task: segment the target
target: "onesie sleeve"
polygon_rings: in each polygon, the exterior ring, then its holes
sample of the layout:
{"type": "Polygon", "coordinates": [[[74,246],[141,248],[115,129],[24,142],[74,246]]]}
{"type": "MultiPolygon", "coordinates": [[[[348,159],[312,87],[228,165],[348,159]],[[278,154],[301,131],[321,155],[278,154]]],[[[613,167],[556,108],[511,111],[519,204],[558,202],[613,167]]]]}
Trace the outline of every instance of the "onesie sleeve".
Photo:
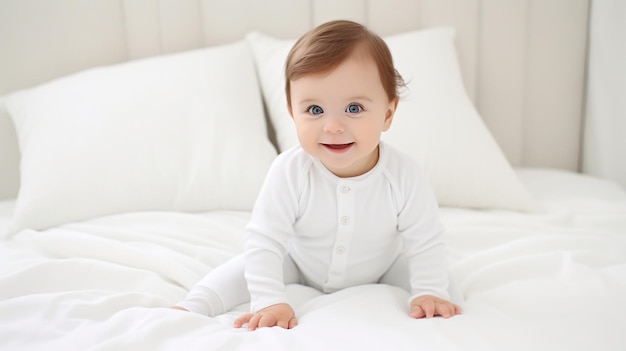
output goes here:
{"type": "Polygon", "coordinates": [[[287,303],[283,273],[283,263],[287,250],[287,241],[292,233],[296,217],[298,203],[297,186],[299,176],[296,167],[291,167],[289,157],[280,154],[269,169],[263,186],[258,196],[253,209],[251,220],[246,228],[245,249],[245,275],[251,298],[251,311],[255,312],[266,307],[280,303],[287,303]]]}
{"type": "Polygon", "coordinates": [[[431,187],[426,178],[416,166],[409,167],[400,181],[403,201],[398,217],[398,229],[401,233],[403,238],[403,249],[409,264],[411,295],[410,301],[419,296],[426,295],[433,295],[450,301],[449,286],[449,277],[445,245],[442,237],[444,228],[439,219],[437,200],[431,187]]]}

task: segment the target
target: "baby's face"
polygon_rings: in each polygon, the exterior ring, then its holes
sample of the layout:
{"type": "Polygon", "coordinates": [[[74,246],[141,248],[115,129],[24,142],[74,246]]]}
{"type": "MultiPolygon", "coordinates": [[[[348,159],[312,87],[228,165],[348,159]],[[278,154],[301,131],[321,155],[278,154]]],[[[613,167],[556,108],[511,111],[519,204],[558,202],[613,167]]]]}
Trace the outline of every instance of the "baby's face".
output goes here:
{"type": "Polygon", "coordinates": [[[340,177],[354,177],[365,173],[373,168],[378,160],[378,146],[381,133],[389,128],[397,105],[397,100],[390,101],[381,83],[376,64],[369,56],[354,54],[329,73],[307,75],[291,82],[291,112],[301,146],[306,152],[320,160],[331,172],[340,177]]]}

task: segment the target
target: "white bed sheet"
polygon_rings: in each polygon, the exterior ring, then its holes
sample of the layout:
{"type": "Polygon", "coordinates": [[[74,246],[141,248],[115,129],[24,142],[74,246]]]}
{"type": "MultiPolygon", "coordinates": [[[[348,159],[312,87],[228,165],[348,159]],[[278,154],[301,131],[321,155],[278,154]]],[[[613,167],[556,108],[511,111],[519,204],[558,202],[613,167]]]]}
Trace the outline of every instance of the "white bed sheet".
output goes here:
{"type": "MultiPolygon", "coordinates": [[[[0,350],[10,350],[288,350],[624,350],[626,346],[626,193],[614,183],[571,173],[543,170],[520,170],[519,176],[545,209],[540,213],[528,214],[500,211],[476,211],[442,208],[452,272],[464,296],[463,315],[448,319],[412,320],[407,315],[407,291],[384,285],[363,285],[326,295],[301,285],[289,285],[289,296],[299,317],[299,326],[292,330],[268,328],[251,332],[231,327],[235,317],[248,308],[244,305],[215,319],[165,308],[180,299],[205,272],[242,250],[242,231],[250,215],[245,212],[215,212],[198,215],[175,213],[131,213],[75,223],[40,232],[26,230],[0,242],[0,350]]],[[[11,201],[0,203],[0,230],[11,214],[11,201]]]]}

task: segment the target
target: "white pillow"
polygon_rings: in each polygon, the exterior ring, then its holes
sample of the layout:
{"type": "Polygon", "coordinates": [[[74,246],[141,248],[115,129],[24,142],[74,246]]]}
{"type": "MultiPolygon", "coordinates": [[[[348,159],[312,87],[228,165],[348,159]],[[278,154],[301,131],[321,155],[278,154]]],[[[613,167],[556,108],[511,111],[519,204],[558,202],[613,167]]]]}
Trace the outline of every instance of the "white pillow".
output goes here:
{"type": "Polygon", "coordinates": [[[7,109],[15,124],[21,153],[21,184],[12,225],[12,232],[25,228],[40,229],[99,216],[130,211],[159,210],[202,211],[217,209],[250,210],[269,166],[277,153],[267,137],[262,100],[250,49],[244,40],[233,44],[147,59],[86,71],[8,96],[6,100],[7,109]]]}
{"type": "MultiPolygon", "coordinates": [[[[402,96],[391,129],[383,135],[383,139],[413,157],[428,174],[440,205],[458,207],[488,209],[505,209],[531,211],[535,209],[534,202],[519,180],[470,101],[464,89],[454,46],[455,31],[451,28],[433,28],[396,35],[384,38],[392,53],[396,67],[408,83],[408,89],[402,96]]],[[[288,113],[284,88],[284,65],[286,57],[294,41],[276,39],[254,31],[245,38],[252,48],[260,78],[263,93],[281,152],[298,143],[293,123],[288,113]]]]}

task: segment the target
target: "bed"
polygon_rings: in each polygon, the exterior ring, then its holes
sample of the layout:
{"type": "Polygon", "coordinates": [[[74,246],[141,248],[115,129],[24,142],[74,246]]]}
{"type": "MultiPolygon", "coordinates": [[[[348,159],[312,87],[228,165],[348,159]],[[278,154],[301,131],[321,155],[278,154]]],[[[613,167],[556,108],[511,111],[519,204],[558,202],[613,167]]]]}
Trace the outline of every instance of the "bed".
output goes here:
{"type": "Polygon", "coordinates": [[[0,5],[0,259],[0,350],[285,350],[625,350],[626,342],[626,194],[619,182],[580,172],[589,1],[286,1],[93,1],[89,2],[1,0],[0,5]],[[171,309],[205,273],[242,251],[244,232],[256,194],[274,157],[297,142],[285,105],[281,74],[282,62],[294,39],[315,25],[339,17],[365,23],[386,39],[400,73],[409,80],[393,125],[383,138],[415,159],[429,176],[439,202],[451,275],[461,295],[462,316],[412,320],[407,311],[408,292],[386,284],[362,285],[327,295],[305,285],[288,285],[288,296],[300,323],[295,329],[265,328],[251,332],[231,326],[236,318],[249,309],[247,303],[215,318],[171,309]]]}

